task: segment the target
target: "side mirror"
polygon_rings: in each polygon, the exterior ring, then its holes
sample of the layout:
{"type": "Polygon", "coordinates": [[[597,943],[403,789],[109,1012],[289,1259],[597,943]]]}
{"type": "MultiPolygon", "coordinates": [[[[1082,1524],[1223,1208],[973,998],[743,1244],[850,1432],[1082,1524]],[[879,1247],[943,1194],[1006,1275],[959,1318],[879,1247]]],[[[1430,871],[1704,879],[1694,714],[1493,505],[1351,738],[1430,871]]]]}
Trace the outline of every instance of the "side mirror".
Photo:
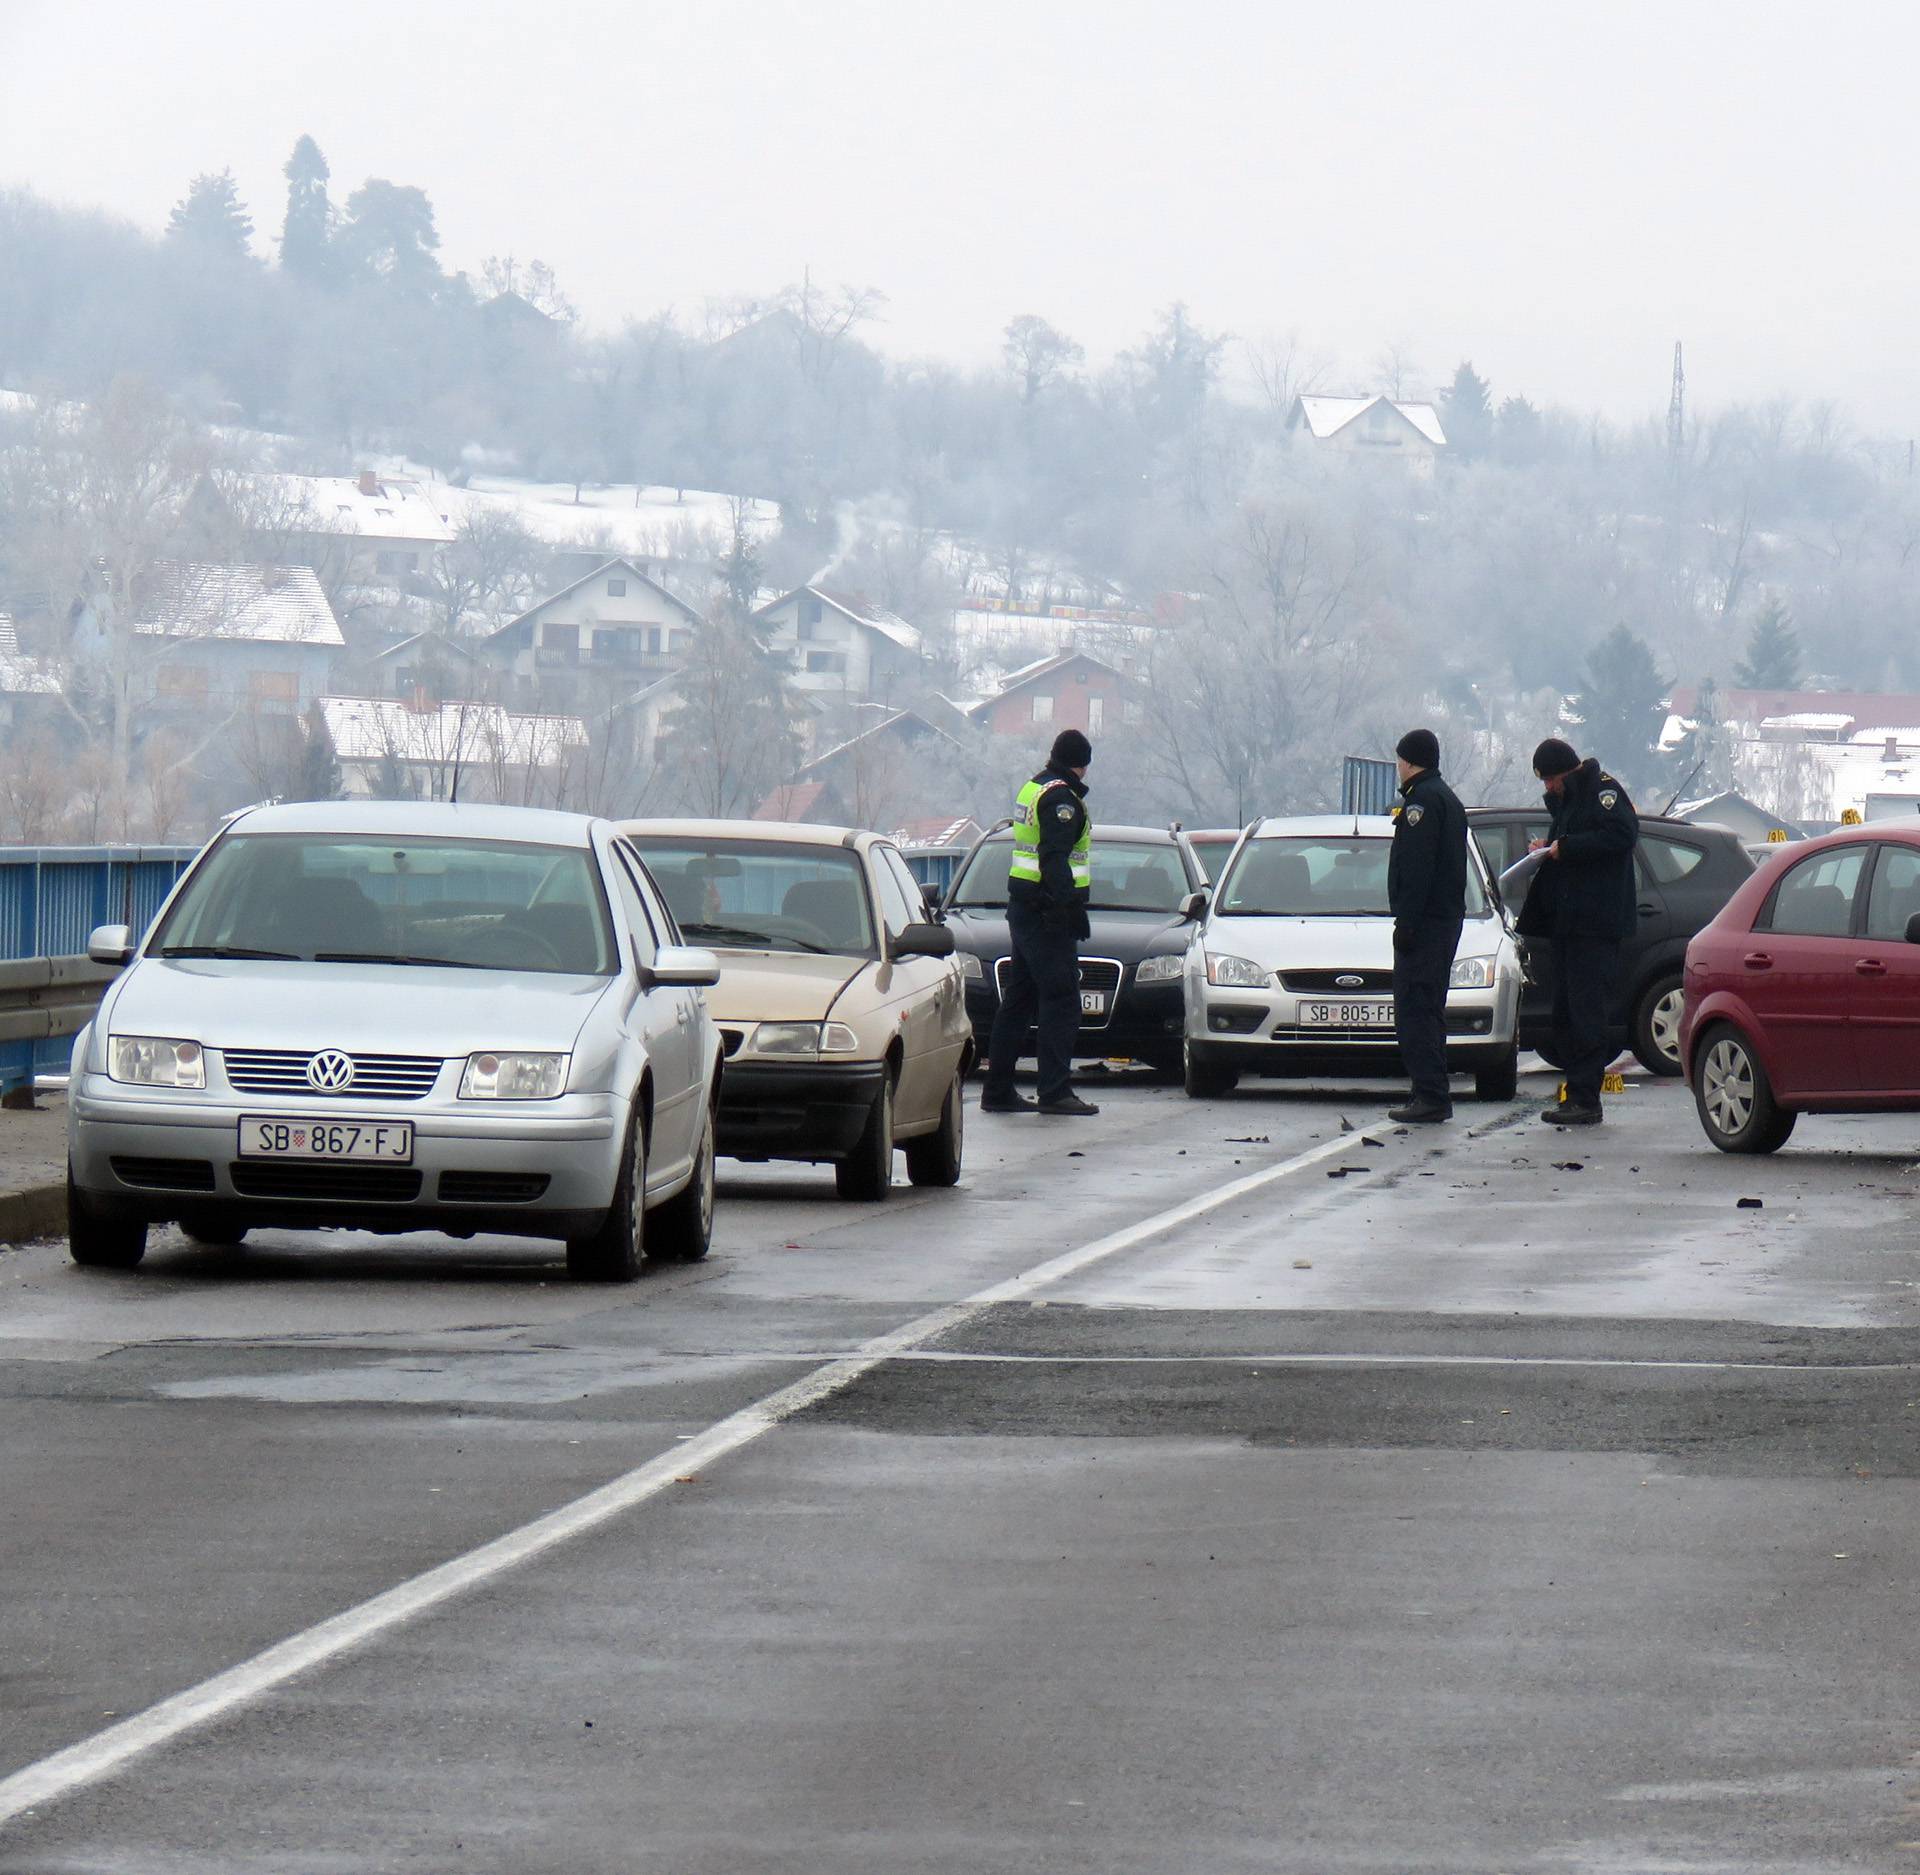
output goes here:
{"type": "Polygon", "coordinates": [[[126,965],[132,959],[134,944],[130,927],[122,924],[101,926],[92,931],[88,939],[87,954],[90,961],[103,965],[117,967],[126,965]]]}
{"type": "Polygon", "coordinates": [[[942,893],[933,885],[926,885],[921,888],[922,903],[929,919],[937,923],[942,915],[942,893]]]}
{"type": "Polygon", "coordinates": [[[1909,917],[1905,927],[1905,940],[1910,944],[1920,944],[1920,911],[1909,917]]]}
{"type": "Polygon", "coordinates": [[[719,982],[721,974],[720,961],[712,950],[685,946],[663,946],[657,951],[654,963],[645,974],[648,987],[711,987],[719,982]]]}
{"type": "Polygon", "coordinates": [[[924,922],[908,924],[891,943],[891,954],[894,959],[916,956],[937,958],[951,956],[956,948],[954,933],[942,925],[924,922]]]}
{"type": "Polygon", "coordinates": [[[1181,903],[1180,910],[1183,921],[1197,922],[1206,915],[1210,901],[1210,894],[1204,890],[1191,892],[1181,903]]]}

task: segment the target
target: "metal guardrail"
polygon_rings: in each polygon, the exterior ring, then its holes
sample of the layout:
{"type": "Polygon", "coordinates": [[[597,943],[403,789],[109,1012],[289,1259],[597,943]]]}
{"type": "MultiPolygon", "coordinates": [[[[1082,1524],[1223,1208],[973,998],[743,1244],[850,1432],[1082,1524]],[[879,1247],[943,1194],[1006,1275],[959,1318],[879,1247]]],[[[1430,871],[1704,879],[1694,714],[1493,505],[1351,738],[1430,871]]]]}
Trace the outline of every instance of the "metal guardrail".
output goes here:
{"type": "Polygon", "coordinates": [[[64,1071],[69,1051],[68,1039],[85,1024],[114,970],[93,963],[83,955],[90,932],[99,925],[124,923],[138,936],[149,926],[175,882],[200,849],[196,847],[0,847],[0,1097],[31,1085],[35,1074],[64,1071]]]}

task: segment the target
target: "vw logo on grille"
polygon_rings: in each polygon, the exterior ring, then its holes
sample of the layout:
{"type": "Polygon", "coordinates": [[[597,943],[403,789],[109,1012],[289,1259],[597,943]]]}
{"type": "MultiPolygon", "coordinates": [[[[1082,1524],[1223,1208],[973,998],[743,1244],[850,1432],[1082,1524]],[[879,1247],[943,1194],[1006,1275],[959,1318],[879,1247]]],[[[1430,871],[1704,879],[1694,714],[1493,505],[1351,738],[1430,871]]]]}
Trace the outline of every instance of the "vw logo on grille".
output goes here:
{"type": "Polygon", "coordinates": [[[356,1069],[351,1058],[339,1050],[327,1049],[315,1054],[309,1062],[306,1072],[309,1083],[316,1089],[322,1091],[341,1091],[352,1085],[356,1069]]]}
{"type": "Polygon", "coordinates": [[[1354,974],[1343,974],[1335,977],[1335,986],[1344,989],[1355,989],[1364,987],[1365,978],[1354,974]]]}

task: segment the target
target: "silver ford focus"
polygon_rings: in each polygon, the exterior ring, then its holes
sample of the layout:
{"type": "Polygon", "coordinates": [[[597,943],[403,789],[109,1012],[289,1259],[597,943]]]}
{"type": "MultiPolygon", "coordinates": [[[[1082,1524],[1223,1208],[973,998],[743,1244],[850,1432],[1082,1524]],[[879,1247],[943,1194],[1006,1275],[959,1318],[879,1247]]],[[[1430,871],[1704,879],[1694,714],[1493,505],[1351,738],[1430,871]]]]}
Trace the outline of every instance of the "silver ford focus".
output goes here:
{"type": "Polygon", "coordinates": [[[639,857],[609,822],[530,809],[400,802],[330,802],[256,809],[236,818],[193,863],[139,947],[125,926],[96,930],[88,948],[97,961],[127,964],[75,1045],[69,1101],[69,1238],[76,1262],[126,1268],[141,1260],[150,1223],[175,1222],[201,1243],[237,1244],[252,1227],[506,1233],[564,1239],[569,1273],[584,1280],[631,1280],[646,1257],[698,1260],[710,1245],[721,1046],[702,991],[719,977],[713,953],[685,948],[639,857]]]}

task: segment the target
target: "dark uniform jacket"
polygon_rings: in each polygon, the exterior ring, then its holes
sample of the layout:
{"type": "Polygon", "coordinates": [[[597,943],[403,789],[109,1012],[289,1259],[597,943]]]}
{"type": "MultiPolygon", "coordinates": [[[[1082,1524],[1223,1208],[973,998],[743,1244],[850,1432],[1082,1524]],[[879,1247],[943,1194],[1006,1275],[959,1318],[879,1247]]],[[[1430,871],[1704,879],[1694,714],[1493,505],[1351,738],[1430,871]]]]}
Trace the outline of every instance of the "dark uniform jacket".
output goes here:
{"type": "Polygon", "coordinates": [[[1590,757],[1566,778],[1561,795],[1546,797],[1553,818],[1547,841],[1559,843],[1560,858],[1547,860],[1535,875],[1516,925],[1524,936],[1624,940],[1635,931],[1637,920],[1633,853],[1638,840],[1638,816],[1625,788],[1590,757]]]}
{"type": "Polygon", "coordinates": [[[1018,879],[1009,880],[1009,902],[1037,906],[1053,923],[1082,939],[1090,930],[1086,909],[1090,893],[1074,884],[1071,855],[1089,819],[1084,804],[1088,786],[1069,771],[1050,764],[1032,778],[1046,788],[1035,807],[1039,844],[1040,884],[1018,879]]]}
{"type": "Polygon", "coordinates": [[[1388,897],[1398,939],[1462,925],[1466,898],[1468,826],[1463,806],[1437,769],[1422,770],[1401,787],[1402,804],[1395,826],[1388,869],[1388,897]]]}

